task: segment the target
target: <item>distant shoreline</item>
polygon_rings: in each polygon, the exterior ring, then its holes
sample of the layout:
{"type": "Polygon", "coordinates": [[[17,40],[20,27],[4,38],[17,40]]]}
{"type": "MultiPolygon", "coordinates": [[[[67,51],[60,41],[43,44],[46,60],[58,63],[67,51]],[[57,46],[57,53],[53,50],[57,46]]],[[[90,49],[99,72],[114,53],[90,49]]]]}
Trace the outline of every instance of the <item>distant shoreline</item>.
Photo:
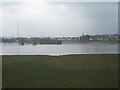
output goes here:
{"type": "MultiPolygon", "coordinates": [[[[69,44],[76,44],[87,43],[91,43],[95,44],[93,43],[100,44],[120,44],[120,42],[111,42],[99,41],[65,41],[67,42],[62,42],[62,44],[39,44],[39,43],[36,45],[56,45],[69,44]]],[[[2,45],[2,43],[5,44],[16,44],[14,43],[18,44],[16,42],[8,43],[0,42],[2,45]]],[[[24,43],[27,44],[33,44],[31,43],[24,43]]]]}

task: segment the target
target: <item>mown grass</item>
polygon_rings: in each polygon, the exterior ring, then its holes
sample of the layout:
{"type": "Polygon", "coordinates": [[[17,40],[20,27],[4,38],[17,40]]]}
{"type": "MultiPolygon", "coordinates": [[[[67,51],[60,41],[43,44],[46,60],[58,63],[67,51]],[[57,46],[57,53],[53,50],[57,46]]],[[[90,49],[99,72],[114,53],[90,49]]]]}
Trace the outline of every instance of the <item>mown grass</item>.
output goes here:
{"type": "Polygon", "coordinates": [[[116,55],[109,54],[107,55],[103,54],[99,55],[76,55],[56,56],[49,56],[45,55],[45,56],[40,55],[32,56],[21,56],[23,55],[17,56],[3,56],[2,59],[2,72],[3,78],[2,82],[3,88],[117,88],[118,86],[118,57],[117,53],[116,55]]]}

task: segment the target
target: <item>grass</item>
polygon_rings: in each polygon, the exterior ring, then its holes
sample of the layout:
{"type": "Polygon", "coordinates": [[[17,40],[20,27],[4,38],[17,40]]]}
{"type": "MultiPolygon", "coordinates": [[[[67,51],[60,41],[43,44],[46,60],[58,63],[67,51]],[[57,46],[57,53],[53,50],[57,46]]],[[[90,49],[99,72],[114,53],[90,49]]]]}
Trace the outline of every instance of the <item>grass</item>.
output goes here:
{"type": "Polygon", "coordinates": [[[111,55],[113,54],[104,55],[106,54],[96,55],[92,55],[88,54],[90,55],[76,55],[56,56],[46,56],[48,55],[41,56],[43,55],[29,56],[24,55],[18,56],[3,56],[2,59],[3,60],[2,62],[3,68],[2,66],[3,71],[2,72],[3,78],[2,82],[3,88],[117,88],[118,86],[118,61],[118,56],[117,54],[111,55]]]}

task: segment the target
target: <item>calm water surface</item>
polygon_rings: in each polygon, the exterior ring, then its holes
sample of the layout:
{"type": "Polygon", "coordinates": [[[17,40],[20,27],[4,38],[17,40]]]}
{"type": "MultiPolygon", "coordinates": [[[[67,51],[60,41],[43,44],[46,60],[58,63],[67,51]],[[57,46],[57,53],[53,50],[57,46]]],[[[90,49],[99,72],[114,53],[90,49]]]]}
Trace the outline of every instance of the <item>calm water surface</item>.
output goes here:
{"type": "Polygon", "coordinates": [[[24,45],[23,46],[19,45],[16,43],[7,44],[1,43],[3,44],[0,44],[1,47],[2,45],[2,52],[0,54],[3,55],[19,55],[17,54],[22,55],[59,55],[74,54],[107,54],[111,53],[113,54],[118,53],[118,44],[113,44],[97,43],[84,43],[74,44],[70,44],[54,45],[37,45],[35,46],[30,44],[24,45]]]}

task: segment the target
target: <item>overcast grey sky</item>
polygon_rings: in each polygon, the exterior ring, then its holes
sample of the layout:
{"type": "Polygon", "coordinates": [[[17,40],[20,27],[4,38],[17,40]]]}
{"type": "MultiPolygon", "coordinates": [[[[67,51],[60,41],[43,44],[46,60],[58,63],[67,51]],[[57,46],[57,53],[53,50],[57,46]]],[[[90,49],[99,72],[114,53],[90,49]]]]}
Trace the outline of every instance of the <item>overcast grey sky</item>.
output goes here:
{"type": "Polygon", "coordinates": [[[53,36],[51,37],[58,36],[80,36],[84,33],[85,34],[113,34],[118,33],[118,3],[116,2],[38,2],[40,3],[32,2],[2,2],[2,3],[0,6],[0,14],[2,14],[2,36],[10,36],[12,37],[17,35],[17,22],[19,22],[19,30],[20,36],[30,37],[43,36],[53,36]]]}

